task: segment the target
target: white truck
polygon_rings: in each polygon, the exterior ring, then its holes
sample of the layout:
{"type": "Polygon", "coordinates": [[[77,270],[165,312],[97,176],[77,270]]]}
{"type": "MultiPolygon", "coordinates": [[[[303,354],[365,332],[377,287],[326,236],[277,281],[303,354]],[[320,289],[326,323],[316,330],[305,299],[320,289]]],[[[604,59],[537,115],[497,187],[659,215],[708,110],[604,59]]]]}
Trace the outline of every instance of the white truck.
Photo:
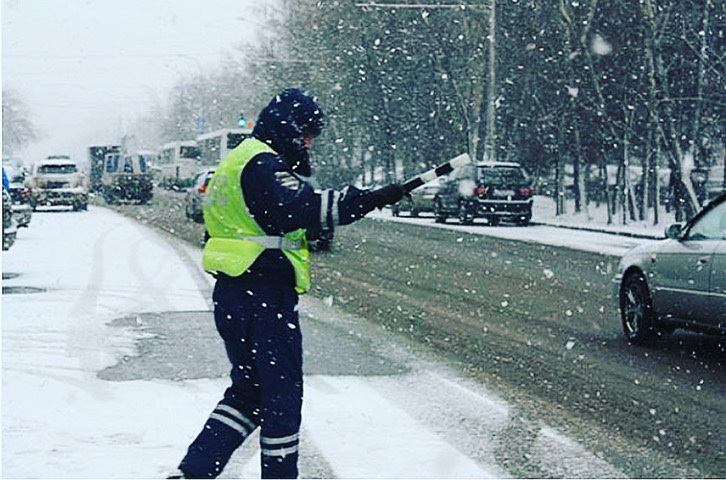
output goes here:
{"type": "Polygon", "coordinates": [[[55,155],[39,161],[34,164],[27,180],[28,186],[31,190],[31,205],[34,210],[41,206],[70,206],[75,210],[86,210],[88,202],[88,181],[79,164],[65,155],[55,155]]]}

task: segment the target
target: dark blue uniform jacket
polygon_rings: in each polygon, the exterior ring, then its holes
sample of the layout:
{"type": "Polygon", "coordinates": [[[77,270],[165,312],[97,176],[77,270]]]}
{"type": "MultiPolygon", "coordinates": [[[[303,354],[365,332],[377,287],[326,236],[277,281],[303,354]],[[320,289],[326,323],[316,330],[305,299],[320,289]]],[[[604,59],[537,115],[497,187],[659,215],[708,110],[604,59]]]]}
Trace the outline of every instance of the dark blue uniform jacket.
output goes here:
{"type": "MultiPolygon", "coordinates": [[[[255,156],[244,168],[241,175],[241,186],[245,202],[252,216],[267,235],[280,236],[300,228],[307,229],[308,238],[316,238],[326,231],[332,231],[336,225],[346,225],[361,218],[376,207],[376,197],[374,192],[349,186],[339,192],[328,190],[318,192],[303,178],[292,172],[281,157],[271,153],[262,153],[255,156]]],[[[272,249],[264,251],[251,267],[242,275],[234,280],[243,283],[270,283],[295,285],[294,268],[281,251],[272,249]]]]}

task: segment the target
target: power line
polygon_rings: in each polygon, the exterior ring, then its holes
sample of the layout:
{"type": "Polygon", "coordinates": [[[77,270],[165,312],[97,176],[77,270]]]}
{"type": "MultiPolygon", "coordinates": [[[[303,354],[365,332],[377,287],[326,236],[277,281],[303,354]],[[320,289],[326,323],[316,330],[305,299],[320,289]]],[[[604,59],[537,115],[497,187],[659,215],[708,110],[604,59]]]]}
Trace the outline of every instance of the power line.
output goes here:
{"type": "Polygon", "coordinates": [[[194,57],[208,57],[226,55],[225,51],[224,52],[197,54],[192,55],[184,53],[152,54],[126,54],[82,55],[24,55],[20,54],[12,55],[2,54],[3,58],[43,60],[50,59],[69,60],[90,59],[98,58],[103,59],[110,58],[112,59],[125,58],[183,58],[194,59],[194,57]]]}
{"type": "Polygon", "coordinates": [[[407,9],[407,8],[414,9],[456,9],[479,8],[488,8],[487,5],[473,4],[412,4],[390,3],[380,3],[374,2],[372,3],[360,3],[354,4],[358,7],[365,8],[384,8],[407,9]]]}

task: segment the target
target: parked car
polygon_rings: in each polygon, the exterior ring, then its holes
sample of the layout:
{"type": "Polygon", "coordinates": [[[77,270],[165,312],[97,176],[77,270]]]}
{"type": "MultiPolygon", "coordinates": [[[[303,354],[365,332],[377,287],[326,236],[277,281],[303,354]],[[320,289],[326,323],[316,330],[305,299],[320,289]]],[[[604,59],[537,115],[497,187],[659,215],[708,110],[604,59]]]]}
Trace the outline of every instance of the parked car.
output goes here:
{"type": "Polygon", "coordinates": [[[624,255],[620,262],[617,273],[613,280],[613,296],[620,309],[622,325],[625,336],[632,344],[642,344],[662,334],[671,332],[678,327],[712,333],[726,334],[726,194],[722,194],[685,225],[675,224],[666,229],[666,239],[655,243],[639,246],[624,255]]]}
{"type": "Polygon", "coordinates": [[[399,202],[390,207],[394,216],[399,216],[402,212],[407,211],[411,217],[416,217],[423,212],[434,212],[434,201],[440,189],[440,183],[438,179],[422,186],[412,191],[410,196],[405,197],[399,202]]]}
{"type": "Polygon", "coordinates": [[[78,164],[67,156],[51,156],[46,159],[37,162],[33,165],[28,182],[32,194],[31,203],[33,210],[40,206],[50,206],[61,205],[72,206],[74,210],[86,210],[88,202],[88,186],[86,177],[78,164]]]}
{"type": "Polygon", "coordinates": [[[12,167],[7,167],[6,170],[9,181],[9,191],[11,202],[13,216],[19,228],[28,226],[32,218],[31,191],[25,184],[25,170],[12,167]]]}
{"type": "Polygon", "coordinates": [[[116,204],[122,201],[134,201],[144,205],[153,198],[153,186],[152,175],[148,167],[147,157],[142,154],[127,155],[119,151],[107,153],[104,158],[104,167],[100,178],[102,191],[105,201],[109,204],[116,204]]]}
{"type": "Polygon", "coordinates": [[[216,170],[211,168],[199,172],[194,176],[192,186],[187,190],[185,198],[185,213],[187,218],[197,223],[202,223],[204,222],[203,218],[202,207],[204,197],[209,182],[215,171],[216,170]]]}
{"type": "Polygon", "coordinates": [[[489,162],[461,167],[453,171],[443,183],[434,200],[434,212],[437,222],[442,223],[449,217],[457,216],[461,224],[472,224],[475,218],[486,218],[491,225],[497,225],[502,220],[509,220],[525,226],[531,221],[534,190],[531,178],[523,167],[517,163],[507,162],[489,162]]]}
{"type": "Polygon", "coordinates": [[[2,188],[2,195],[3,223],[2,229],[3,231],[3,251],[7,250],[14,244],[17,233],[17,227],[12,212],[12,201],[9,192],[2,188]]]}

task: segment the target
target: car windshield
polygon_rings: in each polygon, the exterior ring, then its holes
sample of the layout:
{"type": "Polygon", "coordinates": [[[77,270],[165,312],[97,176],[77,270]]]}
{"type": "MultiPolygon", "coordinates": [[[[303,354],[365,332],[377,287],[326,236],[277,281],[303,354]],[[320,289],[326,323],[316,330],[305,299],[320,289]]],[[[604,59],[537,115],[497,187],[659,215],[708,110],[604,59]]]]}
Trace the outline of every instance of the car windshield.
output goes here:
{"type": "Polygon", "coordinates": [[[182,146],[180,149],[180,157],[182,158],[197,159],[201,157],[201,152],[198,147],[186,146],[182,146]]]}
{"type": "Polygon", "coordinates": [[[693,225],[688,233],[688,240],[715,240],[726,239],[726,202],[723,202],[704,215],[697,221],[693,225]]]}
{"type": "Polygon", "coordinates": [[[519,186],[529,184],[529,179],[522,168],[515,167],[479,167],[479,174],[480,182],[484,184],[498,186],[519,186]]]}
{"type": "Polygon", "coordinates": [[[5,170],[10,182],[13,183],[23,182],[25,178],[24,172],[9,168],[5,170]]]}
{"type": "Polygon", "coordinates": [[[47,164],[45,165],[41,165],[38,169],[38,173],[45,174],[69,174],[76,173],[77,169],[76,165],[68,164],[60,164],[62,165],[54,164],[47,164]]]}

